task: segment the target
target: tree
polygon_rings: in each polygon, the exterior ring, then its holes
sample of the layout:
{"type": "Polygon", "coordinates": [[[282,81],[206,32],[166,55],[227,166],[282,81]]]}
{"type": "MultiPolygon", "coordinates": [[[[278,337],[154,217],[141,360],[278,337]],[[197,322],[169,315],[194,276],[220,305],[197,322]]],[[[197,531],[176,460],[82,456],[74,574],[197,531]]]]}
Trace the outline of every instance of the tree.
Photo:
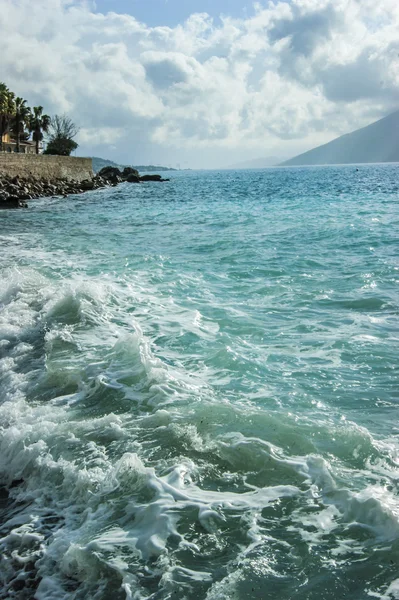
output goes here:
{"type": "Polygon", "coordinates": [[[0,150],[4,149],[3,148],[3,136],[8,132],[12,118],[15,113],[15,96],[8,88],[4,83],[0,82],[0,150]]]}
{"type": "Polygon", "coordinates": [[[29,125],[29,130],[33,133],[32,137],[36,144],[36,154],[39,154],[39,142],[43,140],[44,134],[48,132],[50,126],[51,120],[48,115],[43,115],[43,106],[33,107],[33,113],[31,117],[29,125]]]}
{"type": "Polygon", "coordinates": [[[19,97],[15,98],[15,115],[12,121],[11,125],[11,129],[14,134],[16,141],[16,152],[19,153],[20,151],[20,143],[21,139],[26,140],[25,127],[29,127],[30,122],[32,118],[31,110],[26,103],[27,101],[19,97]]]}
{"type": "Polygon", "coordinates": [[[73,151],[77,149],[78,145],[75,141],[70,139],[58,137],[58,138],[51,139],[48,141],[46,151],[45,149],[44,154],[48,155],[69,156],[73,151]]]}
{"type": "Polygon", "coordinates": [[[69,156],[73,151],[77,149],[78,145],[73,139],[78,133],[79,129],[67,115],[55,115],[52,119],[49,127],[47,148],[44,154],[51,154],[56,155],[69,156]]]}

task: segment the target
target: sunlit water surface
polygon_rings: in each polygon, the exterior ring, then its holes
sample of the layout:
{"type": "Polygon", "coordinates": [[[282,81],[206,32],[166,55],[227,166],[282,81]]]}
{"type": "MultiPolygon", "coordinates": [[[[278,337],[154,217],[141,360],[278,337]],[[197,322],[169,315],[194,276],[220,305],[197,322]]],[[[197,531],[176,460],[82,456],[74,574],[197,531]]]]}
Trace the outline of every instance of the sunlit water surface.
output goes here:
{"type": "Polygon", "coordinates": [[[0,291],[0,482],[2,489],[0,597],[4,599],[73,600],[177,599],[214,600],[274,599],[289,600],[399,598],[399,571],[398,308],[399,165],[228,172],[174,173],[171,183],[121,186],[69,198],[32,201],[29,211],[3,211],[0,215],[1,276],[0,291]]]}

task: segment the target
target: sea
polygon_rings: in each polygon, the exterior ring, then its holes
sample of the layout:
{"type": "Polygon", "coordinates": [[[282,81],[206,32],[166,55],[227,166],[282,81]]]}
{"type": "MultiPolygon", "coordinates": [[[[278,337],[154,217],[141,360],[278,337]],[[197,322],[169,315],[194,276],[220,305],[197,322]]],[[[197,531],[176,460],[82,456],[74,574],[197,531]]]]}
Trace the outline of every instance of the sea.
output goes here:
{"type": "Polygon", "coordinates": [[[170,183],[126,184],[65,198],[31,200],[29,209],[0,212],[0,599],[8,600],[391,600],[399,597],[399,423],[398,419],[399,281],[399,164],[230,171],[172,171],[170,183]]]}

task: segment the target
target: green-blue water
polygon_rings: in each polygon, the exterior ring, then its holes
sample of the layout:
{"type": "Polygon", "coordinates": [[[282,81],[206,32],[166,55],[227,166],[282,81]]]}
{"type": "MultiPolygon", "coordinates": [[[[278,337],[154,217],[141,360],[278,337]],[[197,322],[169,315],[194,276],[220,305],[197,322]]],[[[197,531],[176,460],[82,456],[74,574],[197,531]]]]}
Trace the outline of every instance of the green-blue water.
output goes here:
{"type": "Polygon", "coordinates": [[[169,184],[124,185],[66,199],[32,201],[29,211],[1,211],[0,356],[0,483],[9,489],[9,499],[2,499],[0,598],[52,600],[192,599],[199,600],[289,599],[304,600],[399,598],[399,562],[398,315],[399,165],[230,172],[177,173],[169,184]]]}

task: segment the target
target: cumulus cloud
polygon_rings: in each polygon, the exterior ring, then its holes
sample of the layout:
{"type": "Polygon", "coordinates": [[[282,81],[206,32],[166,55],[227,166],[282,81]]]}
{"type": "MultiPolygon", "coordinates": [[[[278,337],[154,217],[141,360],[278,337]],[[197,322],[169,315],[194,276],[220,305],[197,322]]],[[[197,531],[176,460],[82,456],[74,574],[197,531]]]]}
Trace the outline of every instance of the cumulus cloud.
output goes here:
{"type": "Polygon", "coordinates": [[[253,15],[242,19],[224,17],[216,22],[206,14],[197,14],[175,27],[149,27],[129,15],[96,13],[94,3],[81,0],[0,0],[0,79],[33,104],[42,104],[49,113],[68,112],[81,126],[81,150],[107,154],[107,147],[126,161],[160,155],[160,147],[167,155],[190,156],[201,166],[206,166],[206,158],[201,158],[201,151],[212,157],[236,153],[237,158],[248,153],[292,153],[356,128],[399,108],[399,3],[395,0],[287,0],[255,4],[253,15]]]}

